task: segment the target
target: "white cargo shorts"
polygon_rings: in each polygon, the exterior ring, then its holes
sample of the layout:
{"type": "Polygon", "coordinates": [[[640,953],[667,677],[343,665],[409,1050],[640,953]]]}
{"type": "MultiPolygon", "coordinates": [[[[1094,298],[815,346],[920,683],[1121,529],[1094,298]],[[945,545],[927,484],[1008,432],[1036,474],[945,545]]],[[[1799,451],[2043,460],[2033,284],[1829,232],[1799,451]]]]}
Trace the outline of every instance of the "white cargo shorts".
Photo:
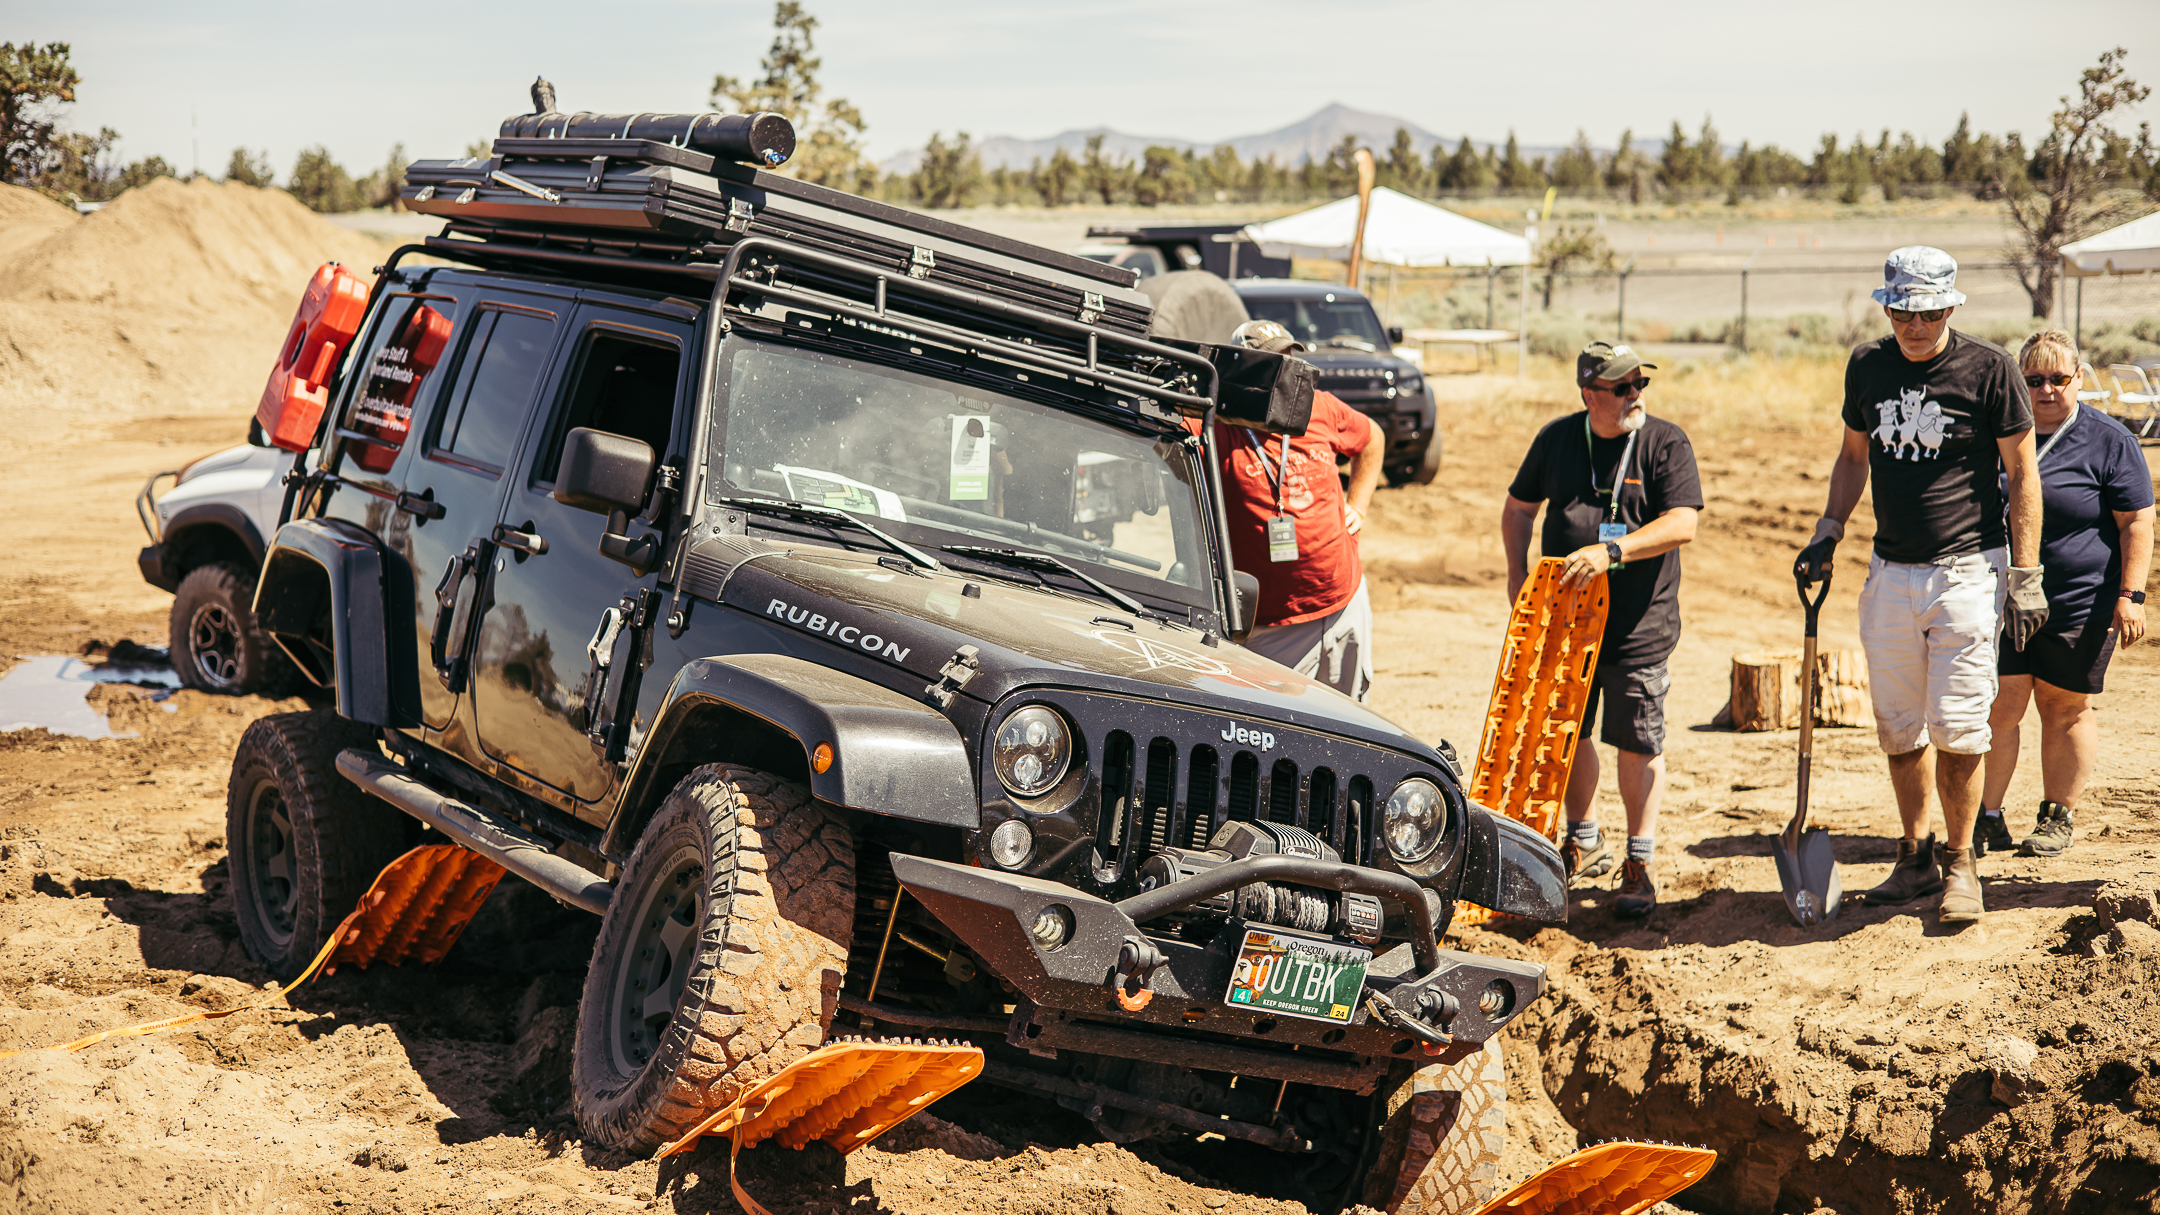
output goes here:
{"type": "Polygon", "coordinates": [[[1899,756],[1930,744],[1949,754],[1982,754],[1990,749],[1989,713],[1997,690],[1997,641],[2007,589],[2007,551],[1999,548],[1925,564],[1892,563],[1875,556],[1859,598],[1859,628],[1868,663],[1872,702],[1882,749],[1899,756]]]}
{"type": "Polygon", "coordinates": [[[1367,699],[1373,678],[1370,644],[1373,620],[1367,585],[1362,578],[1357,591],[1339,609],[1325,616],[1293,624],[1255,628],[1244,646],[1309,678],[1325,683],[1362,703],[1367,699]]]}

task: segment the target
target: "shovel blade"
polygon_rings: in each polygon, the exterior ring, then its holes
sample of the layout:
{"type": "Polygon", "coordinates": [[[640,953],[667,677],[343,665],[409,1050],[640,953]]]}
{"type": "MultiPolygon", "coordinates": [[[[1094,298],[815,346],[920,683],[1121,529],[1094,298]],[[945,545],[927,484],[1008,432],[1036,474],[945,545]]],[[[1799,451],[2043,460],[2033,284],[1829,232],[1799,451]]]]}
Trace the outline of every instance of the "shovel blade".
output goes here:
{"type": "Polygon", "coordinates": [[[1825,828],[1815,827],[1803,831],[1797,848],[1789,848],[1783,833],[1773,839],[1773,852],[1784,898],[1797,923],[1803,927],[1810,927],[1838,915],[1841,899],[1841,886],[1828,832],[1825,828]]]}

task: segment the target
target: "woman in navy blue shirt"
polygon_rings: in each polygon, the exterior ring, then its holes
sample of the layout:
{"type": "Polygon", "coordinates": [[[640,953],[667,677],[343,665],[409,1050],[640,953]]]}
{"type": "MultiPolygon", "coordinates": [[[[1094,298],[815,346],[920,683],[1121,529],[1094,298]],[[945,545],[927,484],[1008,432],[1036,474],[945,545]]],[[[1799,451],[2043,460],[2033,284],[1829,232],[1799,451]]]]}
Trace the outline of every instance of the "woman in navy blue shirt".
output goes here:
{"type": "Polygon", "coordinates": [[[2035,830],[2021,845],[2024,856],[2059,856],[2073,841],[2072,812],[2092,770],[2098,744],[2098,722],[2089,700],[2102,690],[2105,671],[2116,646],[2133,646],[2146,634],[2144,596],[2151,560],[2155,501],[2150,470],[2132,434],[2107,414],[2077,406],[2082,367],[2070,334],[2051,329],[2029,337],[2018,357],[2032,401],[2044,502],[2041,554],[2049,616],[2021,652],[2006,643],[1998,647],[1999,690],[1991,715],[1992,748],[1985,761],[1982,811],[1974,828],[1974,855],[2013,846],[2001,809],[2019,758],[2019,724],[2030,700],[2039,707],[2043,794],[2035,830]]]}

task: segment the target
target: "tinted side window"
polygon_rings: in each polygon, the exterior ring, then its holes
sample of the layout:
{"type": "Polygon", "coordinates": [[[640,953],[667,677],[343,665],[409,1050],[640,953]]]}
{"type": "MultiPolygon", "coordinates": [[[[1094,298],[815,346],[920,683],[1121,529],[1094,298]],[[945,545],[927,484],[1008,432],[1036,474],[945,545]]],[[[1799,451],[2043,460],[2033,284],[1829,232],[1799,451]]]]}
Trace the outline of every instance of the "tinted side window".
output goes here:
{"type": "Polygon", "coordinates": [[[568,431],[583,427],[637,439],[650,446],[658,459],[669,452],[681,356],[678,346],[598,327],[586,333],[566,407],[555,425],[533,471],[535,482],[552,485],[568,431]]]}
{"type": "Polygon", "coordinates": [[[390,469],[406,438],[414,409],[451,337],[457,301],[449,297],[400,295],[385,299],[373,333],[358,363],[362,382],[352,394],[344,430],[349,455],[362,469],[379,474],[390,469]]]}
{"type": "Polygon", "coordinates": [[[433,453],[453,455],[457,460],[498,474],[507,463],[552,348],[556,317],[541,313],[489,308],[475,318],[467,354],[431,448],[433,453]]]}

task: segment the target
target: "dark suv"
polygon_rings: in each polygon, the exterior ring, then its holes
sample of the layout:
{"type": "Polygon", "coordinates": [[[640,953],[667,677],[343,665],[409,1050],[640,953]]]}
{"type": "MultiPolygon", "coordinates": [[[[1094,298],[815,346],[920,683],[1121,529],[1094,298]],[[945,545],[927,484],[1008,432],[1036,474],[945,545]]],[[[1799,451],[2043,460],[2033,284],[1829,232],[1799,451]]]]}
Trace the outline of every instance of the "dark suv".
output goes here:
{"type": "Polygon", "coordinates": [[[1418,365],[1393,354],[1402,337],[1400,328],[1383,327],[1365,295],[1345,287],[1316,280],[1232,279],[1231,284],[1253,318],[1281,322],[1308,348],[1305,357],[1320,370],[1318,386],[1378,422],[1389,443],[1384,472],[1389,485],[1428,484],[1438,475],[1443,446],[1437,427],[1435,401],[1418,365]]]}
{"type": "Polygon", "coordinates": [[[1310,407],[1310,375],[1294,359],[1149,340],[1147,302],[1124,272],[730,162],[778,163],[793,138],[776,117],[535,115],[509,120],[488,158],[414,163],[401,197],[447,227],[381,267],[265,561],[255,614],[337,710],[263,719],[242,740],[229,797],[231,863],[241,935],[250,953],[282,976],[297,972],[421,821],[571,904],[603,915],[575,1036],[574,1111],[589,1143],[648,1150],[839,1031],[971,1038],[990,1052],[984,1079],[1066,1104],[1118,1142],[1209,1132],[1279,1148],[1310,1191],[1337,1200],[1467,1211],[1493,1184],[1505,1118],[1497,1032],[1542,992],[1542,967],[1440,948],[1458,899],[1550,921],[1565,915],[1560,861],[1544,839],[1467,801],[1454,756],[1238,645],[1252,582],[1230,569],[1212,421],[1296,431],[1310,407]]]}

